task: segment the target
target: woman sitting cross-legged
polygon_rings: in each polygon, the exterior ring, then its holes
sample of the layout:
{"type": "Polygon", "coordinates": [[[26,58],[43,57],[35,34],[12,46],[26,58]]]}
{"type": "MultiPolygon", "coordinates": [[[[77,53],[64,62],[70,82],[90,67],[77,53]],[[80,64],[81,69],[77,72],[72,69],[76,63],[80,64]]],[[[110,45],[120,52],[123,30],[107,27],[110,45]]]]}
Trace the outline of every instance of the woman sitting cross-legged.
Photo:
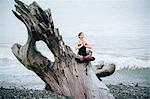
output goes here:
{"type": "Polygon", "coordinates": [[[88,43],[87,44],[84,40],[84,36],[83,32],[81,32],[78,34],[79,40],[76,44],[75,48],[78,50],[78,54],[77,54],[76,58],[75,58],[78,63],[87,62],[95,60],[94,56],[93,58],[92,55],[92,51],[91,50],[87,50],[87,48],[90,49],[93,47],[88,43]]]}

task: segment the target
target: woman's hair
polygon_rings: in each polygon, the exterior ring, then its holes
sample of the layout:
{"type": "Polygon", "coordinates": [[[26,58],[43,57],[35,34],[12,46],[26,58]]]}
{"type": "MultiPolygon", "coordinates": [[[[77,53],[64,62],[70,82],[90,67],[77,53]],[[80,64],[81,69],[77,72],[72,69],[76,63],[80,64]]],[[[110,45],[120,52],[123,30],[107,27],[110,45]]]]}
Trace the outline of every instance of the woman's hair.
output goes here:
{"type": "Polygon", "coordinates": [[[80,32],[78,35],[79,39],[80,37],[80,35],[84,32],[80,32]]]}

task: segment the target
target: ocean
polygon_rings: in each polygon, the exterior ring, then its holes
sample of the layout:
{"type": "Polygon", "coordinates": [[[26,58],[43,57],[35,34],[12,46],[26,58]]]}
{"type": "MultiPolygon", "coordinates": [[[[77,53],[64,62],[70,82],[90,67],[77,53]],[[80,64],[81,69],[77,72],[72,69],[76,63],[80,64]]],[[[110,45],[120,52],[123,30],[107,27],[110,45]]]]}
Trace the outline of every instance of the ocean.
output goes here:
{"type": "MultiPolygon", "coordinates": [[[[59,28],[60,33],[63,37],[65,44],[69,45],[73,50],[76,53],[74,46],[75,43],[78,39],[77,35],[80,31],[84,32],[86,41],[93,45],[93,56],[97,59],[91,64],[107,64],[112,63],[116,64],[116,72],[112,75],[108,77],[102,78],[103,82],[107,84],[118,84],[120,83],[132,85],[139,83],[139,86],[150,86],[150,0],[34,0],[44,9],[50,8],[52,12],[52,16],[54,21],[55,27],[59,28]]],[[[33,72],[25,68],[14,56],[11,51],[11,46],[15,43],[19,43],[23,45],[27,39],[27,31],[25,25],[13,15],[12,10],[14,10],[14,0],[1,0],[0,3],[0,86],[7,87],[14,87],[34,89],[44,89],[44,82],[33,72]]],[[[36,44],[38,50],[44,55],[53,61],[54,61],[53,55],[49,50],[44,42],[40,41],[36,44]]],[[[27,4],[33,3],[33,0],[20,0],[27,4]]]]}

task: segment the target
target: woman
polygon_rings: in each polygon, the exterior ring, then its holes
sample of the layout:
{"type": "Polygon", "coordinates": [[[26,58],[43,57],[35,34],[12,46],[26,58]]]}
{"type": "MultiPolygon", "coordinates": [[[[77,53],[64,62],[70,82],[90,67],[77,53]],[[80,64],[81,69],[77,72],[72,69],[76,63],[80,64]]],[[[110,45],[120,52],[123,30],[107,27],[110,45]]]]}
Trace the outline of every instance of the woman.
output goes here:
{"type": "Polygon", "coordinates": [[[90,50],[87,51],[87,48],[90,49],[92,48],[91,44],[90,44],[86,42],[85,43],[84,36],[83,32],[80,32],[78,35],[79,39],[78,43],[77,41],[75,48],[79,51],[78,52],[76,59],[77,62],[86,62],[95,60],[94,56],[93,58],[92,55],[92,51],[90,50]]]}

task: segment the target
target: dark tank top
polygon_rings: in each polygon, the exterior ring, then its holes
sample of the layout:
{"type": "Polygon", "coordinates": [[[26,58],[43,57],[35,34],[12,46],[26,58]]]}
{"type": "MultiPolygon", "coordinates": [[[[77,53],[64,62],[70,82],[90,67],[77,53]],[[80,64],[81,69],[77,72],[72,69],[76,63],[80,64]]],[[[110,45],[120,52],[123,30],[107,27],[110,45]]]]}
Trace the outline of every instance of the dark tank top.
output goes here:
{"type": "MultiPolygon", "coordinates": [[[[79,55],[86,56],[87,55],[86,52],[86,48],[87,47],[83,46],[79,49],[78,53],[79,55]]],[[[80,45],[81,44],[77,45],[80,46],[80,45]]]]}

